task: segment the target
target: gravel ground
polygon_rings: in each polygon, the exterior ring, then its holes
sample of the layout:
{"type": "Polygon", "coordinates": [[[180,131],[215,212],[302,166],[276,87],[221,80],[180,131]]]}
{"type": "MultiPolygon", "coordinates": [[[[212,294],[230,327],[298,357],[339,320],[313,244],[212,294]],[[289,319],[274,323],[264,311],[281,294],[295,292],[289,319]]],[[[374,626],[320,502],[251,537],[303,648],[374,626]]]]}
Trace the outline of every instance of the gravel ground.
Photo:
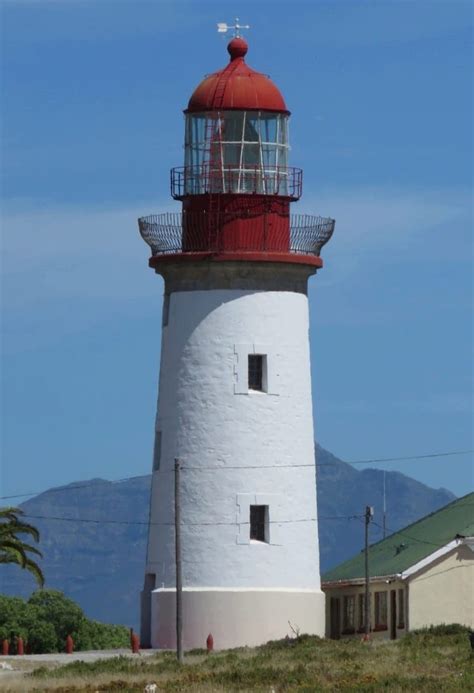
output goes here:
{"type": "Polygon", "coordinates": [[[53,668],[60,665],[75,661],[93,662],[100,659],[108,659],[119,656],[134,657],[148,657],[159,651],[149,649],[141,651],[139,655],[133,653],[128,649],[116,649],[114,650],[84,651],[71,654],[61,653],[41,654],[17,656],[18,655],[0,656],[0,692],[2,689],[2,682],[18,680],[25,674],[28,673],[41,666],[53,668]],[[10,668],[2,668],[3,663],[10,668]]]}
{"type": "Polygon", "coordinates": [[[97,660],[121,656],[137,657],[142,656],[150,656],[160,651],[149,649],[145,650],[141,650],[139,655],[132,654],[130,649],[115,649],[113,650],[104,650],[76,652],[72,654],[61,653],[41,654],[24,655],[20,656],[14,655],[4,656],[0,656],[0,672],[2,671],[1,666],[1,662],[6,662],[14,668],[24,662],[33,662],[39,666],[45,663],[50,663],[65,664],[74,661],[92,662],[97,660]]]}

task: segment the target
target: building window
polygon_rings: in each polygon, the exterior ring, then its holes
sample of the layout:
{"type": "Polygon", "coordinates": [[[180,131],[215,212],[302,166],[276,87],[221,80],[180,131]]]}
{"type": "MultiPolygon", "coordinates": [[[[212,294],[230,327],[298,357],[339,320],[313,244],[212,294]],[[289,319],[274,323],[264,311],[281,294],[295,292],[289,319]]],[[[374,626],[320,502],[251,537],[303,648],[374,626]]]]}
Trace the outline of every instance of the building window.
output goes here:
{"type": "MultiPolygon", "coordinates": [[[[365,594],[361,592],[358,596],[358,632],[365,632],[365,594]]],[[[370,605],[369,607],[369,631],[370,629],[370,605]]],[[[369,598],[369,606],[370,604],[370,596],[369,598]]]]}
{"type": "Polygon", "coordinates": [[[355,596],[351,595],[352,596],[344,596],[343,601],[343,633],[349,634],[355,632],[355,596]]]}
{"type": "Polygon", "coordinates": [[[375,630],[383,630],[387,628],[387,591],[382,591],[380,592],[375,592],[375,630]]]}
{"type": "Polygon", "coordinates": [[[269,541],[269,509],[267,505],[250,505],[250,540],[268,543],[269,541]]]}
{"type": "Polygon", "coordinates": [[[161,455],[161,445],[162,435],[161,431],[155,431],[154,453],[153,456],[153,471],[158,471],[160,467],[161,455]]]}
{"type": "Polygon", "coordinates": [[[405,628],[405,593],[404,589],[398,589],[398,628],[405,628]]]}
{"type": "Polygon", "coordinates": [[[170,296],[169,294],[165,294],[164,296],[162,312],[162,327],[166,327],[168,325],[169,319],[170,300],[170,296]]]}
{"type": "Polygon", "coordinates": [[[249,390],[260,391],[266,391],[266,356],[258,354],[248,354],[248,386],[249,390]]]}

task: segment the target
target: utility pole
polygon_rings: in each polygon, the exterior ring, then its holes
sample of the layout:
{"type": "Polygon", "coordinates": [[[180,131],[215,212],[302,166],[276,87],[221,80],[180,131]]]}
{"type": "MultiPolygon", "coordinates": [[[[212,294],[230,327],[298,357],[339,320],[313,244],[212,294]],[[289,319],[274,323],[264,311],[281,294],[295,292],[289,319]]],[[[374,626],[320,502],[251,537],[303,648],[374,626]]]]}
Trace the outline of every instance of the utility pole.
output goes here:
{"type": "Polygon", "coordinates": [[[181,550],[181,526],[180,515],[181,511],[180,494],[180,462],[176,457],[174,466],[175,478],[175,550],[176,572],[176,641],[177,645],[176,650],[178,663],[183,664],[182,627],[182,573],[181,550]]]}
{"type": "Polygon", "coordinates": [[[370,627],[370,601],[369,578],[369,525],[374,513],[373,507],[369,506],[366,506],[365,513],[365,606],[364,623],[365,639],[369,639],[370,627]]]}

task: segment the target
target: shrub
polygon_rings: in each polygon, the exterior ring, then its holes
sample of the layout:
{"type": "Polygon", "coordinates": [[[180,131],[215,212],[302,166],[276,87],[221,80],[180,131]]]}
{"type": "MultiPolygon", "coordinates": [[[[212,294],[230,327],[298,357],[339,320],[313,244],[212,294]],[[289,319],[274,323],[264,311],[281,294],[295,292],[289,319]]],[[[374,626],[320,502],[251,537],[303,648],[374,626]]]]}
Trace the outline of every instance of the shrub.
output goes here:
{"type": "Polygon", "coordinates": [[[51,590],[43,590],[34,593],[27,602],[20,598],[0,596],[0,640],[21,636],[28,644],[32,653],[40,653],[64,651],[67,635],[73,635],[75,650],[98,649],[111,649],[129,646],[129,630],[123,626],[110,625],[87,619],[79,606],[59,591],[51,590]]]}
{"type": "Polygon", "coordinates": [[[37,608],[37,616],[38,620],[45,621],[52,624],[56,633],[58,649],[63,649],[67,635],[71,634],[78,629],[84,618],[83,610],[73,601],[65,596],[62,592],[54,590],[39,590],[34,592],[28,601],[29,605],[37,608]]]}
{"type": "Polygon", "coordinates": [[[83,619],[77,631],[73,635],[75,645],[77,650],[95,649],[111,649],[129,647],[129,633],[126,627],[107,624],[92,620],[83,619]]]}
{"type": "Polygon", "coordinates": [[[56,632],[53,624],[43,621],[39,621],[31,627],[27,634],[28,644],[31,652],[40,654],[45,653],[54,652],[58,650],[58,644],[56,632]]]}

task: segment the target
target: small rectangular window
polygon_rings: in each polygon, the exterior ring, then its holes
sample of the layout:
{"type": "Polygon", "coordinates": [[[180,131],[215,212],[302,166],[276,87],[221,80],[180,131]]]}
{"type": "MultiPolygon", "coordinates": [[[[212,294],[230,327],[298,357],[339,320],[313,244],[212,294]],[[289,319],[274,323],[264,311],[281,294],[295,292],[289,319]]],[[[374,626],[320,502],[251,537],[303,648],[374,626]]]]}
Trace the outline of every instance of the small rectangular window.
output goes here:
{"type": "Polygon", "coordinates": [[[155,431],[154,453],[153,456],[153,471],[158,471],[160,467],[161,455],[161,441],[162,435],[161,431],[155,431]]]}
{"type": "Polygon", "coordinates": [[[164,297],[162,311],[162,327],[166,327],[168,325],[169,319],[170,299],[170,295],[165,293],[164,297]]]}
{"type": "Polygon", "coordinates": [[[405,616],[404,617],[405,611],[405,594],[404,589],[398,589],[398,628],[404,628],[405,626],[404,620],[405,616]]]}
{"type": "MultiPolygon", "coordinates": [[[[363,632],[365,628],[365,594],[361,592],[358,596],[358,624],[359,632],[363,632]]],[[[369,630],[370,628],[370,624],[371,616],[370,611],[371,599],[371,595],[369,595],[369,630]]]]}
{"type": "Polygon", "coordinates": [[[387,627],[387,591],[381,591],[379,592],[375,592],[375,628],[383,629],[387,627]]]}
{"type": "Polygon", "coordinates": [[[343,629],[344,633],[353,633],[355,630],[355,596],[351,595],[352,596],[344,596],[343,601],[343,629]]]}
{"type": "Polygon", "coordinates": [[[250,539],[252,540],[269,543],[269,532],[268,527],[269,523],[268,512],[268,506],[264,505],[250,505],[250,539]]]}
{"type": "Polygon", "coordinates": [[[266,356],[258,354],[248,354],[248,384],[249,390],[260,391],[266,391],[266,356]]]}

